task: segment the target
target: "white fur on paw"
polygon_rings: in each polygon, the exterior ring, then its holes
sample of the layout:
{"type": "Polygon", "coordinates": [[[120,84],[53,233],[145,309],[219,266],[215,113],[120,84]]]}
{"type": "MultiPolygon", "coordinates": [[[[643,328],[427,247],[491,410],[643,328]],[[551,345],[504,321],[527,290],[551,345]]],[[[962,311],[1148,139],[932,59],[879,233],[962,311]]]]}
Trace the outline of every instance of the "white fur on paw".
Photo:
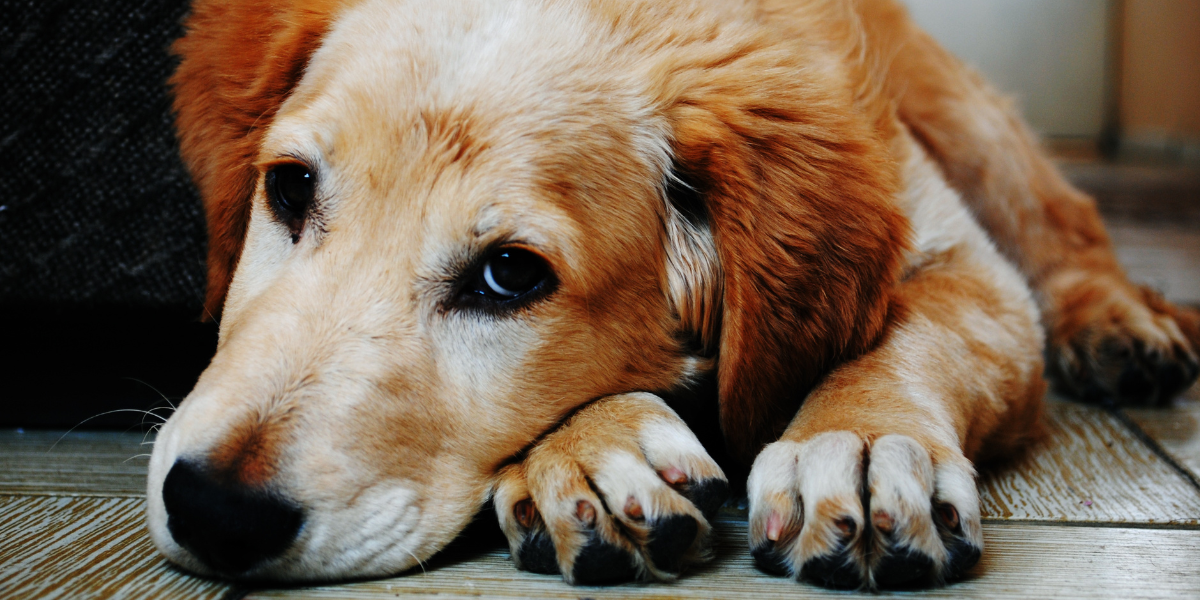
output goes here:
{"type": "Polygon", "coordinates": [[[755,559],[764,571],[807,579],[834,588],[889,587],[958,578],[978,560],[982,544],[973,468],[961,455],[934,465],[930,452],[909,436],[885,435],[870,444],[852,432],[826,432],[801,443],[782,441],[767,446],[755,462],[747,485],[750,502],[750,545],[755,559]]]}
{"type": "Polygon", "coordinates": [[[561,573],[568,582],[586,584],[611,583],[636,579],[671,580],[688,564],[706,559],[709,519],[729,493],[725,476],[692,433],[659,398],[643,393],[610,398],[608,407],[597,407],[597,418],[619,413],[625,424],[615,428],[600,420],[576,420],[546,438],[523,462],[501,471],[493,501],[517,566],[534,572],[561,573]]]}

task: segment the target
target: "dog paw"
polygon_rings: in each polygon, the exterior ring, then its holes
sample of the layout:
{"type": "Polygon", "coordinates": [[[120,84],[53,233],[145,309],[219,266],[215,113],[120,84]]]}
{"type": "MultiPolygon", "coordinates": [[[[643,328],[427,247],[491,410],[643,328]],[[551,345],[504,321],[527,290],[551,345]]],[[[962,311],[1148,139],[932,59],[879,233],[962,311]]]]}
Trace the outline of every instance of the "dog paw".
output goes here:
{"type": "Polygon", "coordinates": [[[1197,350],[1200,346],[1200,314],[1194,310],[1173,306],[1152,290],[1121,285],[1103,278],[1077,284],[1061,297],[1060,307],[1050,334],[1048,367],[1051,378],[1059,388],[1086,401],[1104,404],[1156,405],[1166,403],[1192,385],[1200,371],[1197,350]]]}
{"type": "Polygon", "coordinates": [[[852,432],[826,432],[803,442],[779,441],[767,446],[755,461],[747,484],[750,503],[750,549],[761,571],[808,580],[827,587],[874,589],[930,585],[960,578],[980,559],[982,546],[979,504],[972,465],[957,451],[938,453],[953,457],[935,465],[930,453],[911,437],[888,434],[869,443],[852,432]]]}
{"type": "Polygon", "coordinates": [[[500,474],[493,500],[500,524],[508,539],[512,557],[519,568],[537,573],[560,573],[568,583],[588,585],[616,583],[633,580],[672,580],[690,563],[705,560],[711,519],[728,495],[729,487],[725,476],[684,423],[657,398],[648,394],[627,394],[598,401],[583,410],[533,448],[523,462],[505,468],[500,474]]]}

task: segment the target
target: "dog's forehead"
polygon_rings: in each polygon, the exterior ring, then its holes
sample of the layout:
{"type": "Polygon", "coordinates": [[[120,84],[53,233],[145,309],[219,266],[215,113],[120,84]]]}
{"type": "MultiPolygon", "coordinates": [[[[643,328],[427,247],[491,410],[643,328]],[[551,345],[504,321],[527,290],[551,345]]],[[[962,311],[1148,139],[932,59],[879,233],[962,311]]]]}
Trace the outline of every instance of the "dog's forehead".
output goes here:
{"type": "Polygon", "coordinates": [[[435,157],[467,163],[480,155],[504,159],[502,167],[516,173],[561,154],[589,155],[606,160],[628,160],[661,169],[666,160],[665,127],[654,117],[651,96],[641,83],[647,79],[631,72],[645,67],[624,51],[620,36],[597,34],[596,15],[577,2],[468,2],[367,0],[349,7],[331,24],[292,95],[281,108],[278,119],[283,123],[298,115],[317,134],[313,142],[325,154],[356,152],[379,156],[413,150],[408,156],[435,157]]]}
{"type": "MultiPolygon", "coordinates": [[[[332,130],[324,143],[334,143],[339,135],[356,135],[345,130],[357,125],[377,128],[369,133],[377,139],[384,134],[402,138],[421,128],[465,135],[464,122],[469,119],[476,125],[474,134],[486,129],[494,138],[536,125],[548,126],[547,116],[577,112],[570,106],[555,103],[568,101],[572,64],[597,49],[588,48],[584,38],[595,36],[579,23],[586,15],[556,3],[504,2],[464,2],[367,0],[348,7],[332,24],[313,55],[291,99],[282,107],[281,116],[301,110],[314,121],[325,121],[332,130]],[[507,128],[497,127],[497,120],[511,123],[507,128]]],[[[501,137],[490,140],[494,144],[509,141],[501,137]]]]}
{"type": "Polygon", "coordinates": [[[597,18],[572,2],[401,2],[367,0],[348,9],[332,24],[291,97],[282,106],[263,149],[265,161],[292,154],[333,165],[328,174],[334,185],[344,184],[338,203],[377,203],[381,197],[401,198],[379,222],[420,221],[419,231],[468,231],[478,237],[513,237],[538,245],[538,236],[595,240],[594,223],[655,223],[656,206],[626,200],[654,196],[669,161],[665,128],[652,110],[649,95],[624,63],[619,41],[599,36],[587,20],[597,18]],[[557,235],[574,230],[578,235],[557,235]]]}

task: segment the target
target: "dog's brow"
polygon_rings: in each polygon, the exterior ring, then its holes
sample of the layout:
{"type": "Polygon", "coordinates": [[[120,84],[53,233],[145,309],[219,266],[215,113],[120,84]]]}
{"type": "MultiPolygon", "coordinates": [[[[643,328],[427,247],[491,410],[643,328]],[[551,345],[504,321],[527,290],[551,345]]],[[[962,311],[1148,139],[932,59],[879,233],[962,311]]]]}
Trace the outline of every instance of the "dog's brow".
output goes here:
{"type": "Polygon", "coordinates": [[[501,210],[497,203],[493,202],[489,202],[481,207],[478,211],[475,221],[472,227],[472,233],[475,238],[480,239],[493,237],[497,230],[500,228],[504,218],[501,210]]]}

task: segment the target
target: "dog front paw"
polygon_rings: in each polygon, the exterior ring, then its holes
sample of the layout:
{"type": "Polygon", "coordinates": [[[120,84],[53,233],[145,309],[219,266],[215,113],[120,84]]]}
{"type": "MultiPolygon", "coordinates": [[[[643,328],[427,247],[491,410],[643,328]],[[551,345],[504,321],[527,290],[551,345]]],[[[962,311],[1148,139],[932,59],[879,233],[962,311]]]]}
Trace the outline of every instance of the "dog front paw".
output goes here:
{"type": "Polygon", "coordinates": [[[1154,405],[1166,403],[1190,386],[1200,374],[1200,361],[1196,358],[1200,339],[1200,315],[1194,310],[1173,306],[1152,290],[1124,285],[1109,278],[1097,278],[1079,282],[1060,295],[1060,305],[1050,332],[1048,373],[1059,388],[1086,401],[1108,404],[1154,405]]]}
{"type": "Polygon", "coordinates": [[[672,580],[690,563],[706,559],[710,519],[728,496],[728,480],[688,428],[660,399],[648,394],[628,394],[604,399],[584,409],[532,449],[524,461],[502,470],[493,499],[499,522],[508,539],[512,557],[519,568],[540,573],[560,573],[569,583],[590,585],[616,583],[633,580],[672,580]]]}
{"type": "Polygon", "coordinates": [[[869,442],[852,432],[826,432],[802,442],[780,441],[767,446],[755,461],[747,484],[750,503],[750,549],[759,567],[766,572],[809,580],[827,587],[869,589],[929,585],[960,578],[979,560],[982,548],[979,502],[971,464],[957,451],[937,453],[951,457],[935,464],[931,452],[910,437],[889,434],[869,442]]]}

